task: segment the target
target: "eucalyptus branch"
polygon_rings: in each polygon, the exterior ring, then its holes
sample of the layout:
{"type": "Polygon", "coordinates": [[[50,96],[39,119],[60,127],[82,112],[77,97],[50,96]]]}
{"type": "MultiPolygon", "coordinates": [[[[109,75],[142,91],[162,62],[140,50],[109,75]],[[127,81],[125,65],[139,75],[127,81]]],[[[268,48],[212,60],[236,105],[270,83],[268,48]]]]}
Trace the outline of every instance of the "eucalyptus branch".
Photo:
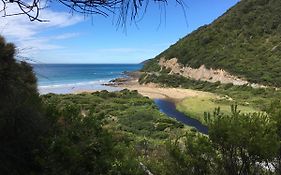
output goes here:
{"type": "MultiPolygon", "coordinates": [[[[60,3],[67,7],[73,12],[80,13],[86,15],[101,15],[107,17],[110,13],[114,14],[118,13],[119,15],[118,23],[124,25],[128,20],[134,21],[137,19],[141,12],[145,13],[149,2],[152,2],[164,5],[165,7],[168,3],[168,0],[56,0],[60,3]]],[[[30,2],[27,0],[0,0],[0,6],[2,3],[2,9],[0,9],[0,13],[3,13],[3,17],[11,16],[24,15],[28,17],[30,21],[34,21],[45,22],[49,20],[40,19],[40,11],[47,7],[41,7],[40,4],[41,0],[33,0],[30,2]],[[8,6],[16,5],[18,8],[18,12],[8,13],[8,6]]],[[[183,0],[169,0],[176,2],[184,8],[185,6],[183,0]]]]}

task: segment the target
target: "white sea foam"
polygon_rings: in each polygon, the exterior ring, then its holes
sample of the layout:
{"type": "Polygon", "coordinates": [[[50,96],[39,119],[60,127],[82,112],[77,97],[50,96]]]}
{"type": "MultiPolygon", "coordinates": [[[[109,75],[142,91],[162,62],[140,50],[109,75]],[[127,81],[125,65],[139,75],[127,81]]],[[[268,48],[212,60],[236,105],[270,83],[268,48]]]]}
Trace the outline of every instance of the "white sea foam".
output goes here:
{"type": "Polygon", "coordinates": [[[100,90],[104,90],[113,91],[120,90],[120,88],[105,86],[101,85],[110,81],[110,79],[107,80],[99,80],[86,82],[82,82],[63,84],[44,85],[42,85],[38,86],[39,93],[42,94],[52,93],[59,94],[64,94],[71,93],[79,91],[83,91],[100,90]]]}
{"type": "Polygon", "coordinates": [[[82,82],[73,83],[59,84],[43,85],[39,85],[38,88],[41,89],[45,89],[60,88],[68,88],[81,86],[92,85],[101,85],[110,81],[110,79],[106,80],[98,80],[94,81],[82,82]]]}
{"type": "Polygon", "coordinates": [[[101,85],[107,83],[112,79],[124,76],[123,71],[131,71],[139,69],[141,67],[138,65],[120,65],[120,67],[115,65],[90,64],[86,65],[76,64],[46,64],[44,65],[34,65],[34,71],[38,79],[38,89],[41,94],[52,93],[62,94],[69,93],[85,91],[106,90],[111,91],[115,91],[117,88],[101,85]]]}

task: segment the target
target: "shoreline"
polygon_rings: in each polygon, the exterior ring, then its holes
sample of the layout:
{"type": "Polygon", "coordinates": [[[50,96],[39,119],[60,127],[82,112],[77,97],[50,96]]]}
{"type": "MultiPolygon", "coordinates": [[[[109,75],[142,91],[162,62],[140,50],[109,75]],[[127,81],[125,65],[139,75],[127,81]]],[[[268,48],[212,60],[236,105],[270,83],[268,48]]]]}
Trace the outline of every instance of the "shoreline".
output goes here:
{"type": "Polygon", "coordinates": [[[138,91],[138,93],[153,100],[158,99],[164,99],[168,101],[172,102],[176,104],[187,98],[190,98],[199,96],[201,97],[208,96],[212,93],[195,90],[179,88],[160,87],[159,85],[151,83],[143,85],[139,84],[138,80],[141,74],[138,70],[134,72],[123,72],[127,77],[119,77],[111,80],[105,83],[90,85],[92,84],[80,86],[70,86],[66,88],[54,88],[44,89],[39,89],[39,93],[42,95],[50,93],[61,94],[71,94],[92,93],[98,91],[104,90],[111,91],[119,91],[123,89],[134,90],[138,91]]]}
{"type": "Polygon", "coordinates": [[[208,96],[212,93],[195,90],[189,89],[176,88],[162,87],[159,86],[159,85],[151,83],[144,85],[139,84],[138,79],[138,77],[136,77],[128,76],[128,77],[125,82],[124,78],[120,81],[118,81],[118,79],[113,80],[109,83],[104,85],[107,86],[121,88],[131,90],[137,90],[139,94],[140,94],[154,100],[157,99],[164,99],[175,103],[175,104],[189,97],[204,96],[208,96]]]}

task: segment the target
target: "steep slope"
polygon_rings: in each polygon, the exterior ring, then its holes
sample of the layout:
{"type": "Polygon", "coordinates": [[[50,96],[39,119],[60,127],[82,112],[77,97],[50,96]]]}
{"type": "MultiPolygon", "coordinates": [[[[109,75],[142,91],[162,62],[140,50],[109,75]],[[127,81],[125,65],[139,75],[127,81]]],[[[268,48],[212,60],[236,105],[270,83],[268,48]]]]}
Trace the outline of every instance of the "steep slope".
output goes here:
{"type": "Polygon", "coordinates": [[[198,68],[203,65],[208,69],[221,69],[233,75],[246,80],[252,83],[257,83],[274,86],[281,86],[281,0],[242,0],[215,21],[209,25],[203,26],[180,40],[144,66],[144,71],[157,71],[158,67],[157,62],[162,58],[168,59],[177,58],[179,63],[187,67],[198,68]]]}

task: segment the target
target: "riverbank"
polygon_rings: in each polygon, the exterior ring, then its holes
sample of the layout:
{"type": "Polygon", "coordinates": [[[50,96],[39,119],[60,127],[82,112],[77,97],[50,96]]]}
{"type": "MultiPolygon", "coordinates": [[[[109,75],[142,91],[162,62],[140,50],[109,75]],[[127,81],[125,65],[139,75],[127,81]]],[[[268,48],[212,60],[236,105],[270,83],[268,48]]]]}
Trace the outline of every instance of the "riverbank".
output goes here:
{"type": "Polygon", "coordinates": [[[184,124],[191,129],[192,128],[194,128],[201,133],[206,134],[208,134],[208,130],[207,126],[203,125],[199,120],[192,118],[177,110],[175,103],[165,99],[155,99],[154,101],[157,106],[158,106],[159,110],[168,116],[171,117],[184,124]]]}
{"type": "MultiPolygon", "coordinates": [[[[136,90],[142,95],[150,98],[154,100],[160,99],[164,99],[173,102],[175,105],[177,110],[192,118],[199,120],[201,123],[205,124],[204,117],[204,112],[213,113],[214,109],[220,107],[221,111],[226,114],[231,114],[231,105],[237,104],[235,100],[230,97],[225,95],[221,95],[213,93],[196,90],[179,88],[175,88],[161,87],[158,85],[153,83],[149,83],[144,85],[139,84],[137,79],[135,76],[134,78],[130,77],[125,82],[122,78],[122,82],[116,81],[110,85],[116,87],[132,90],[136,90]]],[[[247,113],[260,112],[260,110],[256,109],[251,106],[247,105],[239,104],[238,109],[242,112],[247,113]]]]}

